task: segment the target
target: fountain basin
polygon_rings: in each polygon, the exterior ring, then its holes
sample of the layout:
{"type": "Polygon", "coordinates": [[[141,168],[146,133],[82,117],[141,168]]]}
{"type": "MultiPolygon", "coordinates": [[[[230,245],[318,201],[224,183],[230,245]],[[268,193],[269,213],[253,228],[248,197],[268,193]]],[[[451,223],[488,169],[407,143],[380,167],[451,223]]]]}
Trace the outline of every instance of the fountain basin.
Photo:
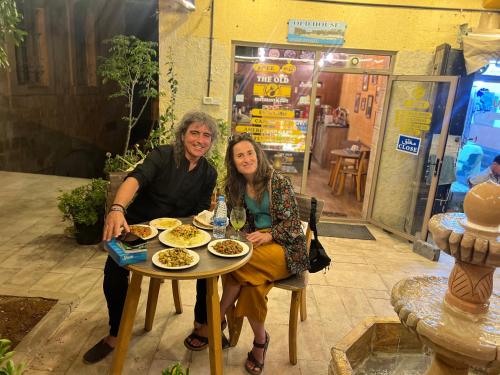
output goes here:
{"type": "Polygon", "coordinates": [[[413,369],[415,373],[421,374],[430,366],[430,355],[426,354],[422,345],[418,338],[405,328],[396,317],[390,318],[373,317],[366,319],[352,330],[331,349],[332,358],[329,369],[329,375],[336,375],[374,374],[378,373],[387,375],[394,374],[402,374],[401,368],[408,370],[413,369]]]}
{"type": "Polygon", "coordinates": [[[466,368],[470,366],[482,369],[488,369],[493,371],[500,370],[500,296],[495,293],[492,294],[488,312],[481,314],[471,314],[458,310],[443,300],[448,287],[448,279],[443,277],[422,276],[402,280],[393,287],[391,301],[402,323],[418,336],[423,343],[428,346],[436,353],[448,359],[453,362],[453,366],[466,368]]]}

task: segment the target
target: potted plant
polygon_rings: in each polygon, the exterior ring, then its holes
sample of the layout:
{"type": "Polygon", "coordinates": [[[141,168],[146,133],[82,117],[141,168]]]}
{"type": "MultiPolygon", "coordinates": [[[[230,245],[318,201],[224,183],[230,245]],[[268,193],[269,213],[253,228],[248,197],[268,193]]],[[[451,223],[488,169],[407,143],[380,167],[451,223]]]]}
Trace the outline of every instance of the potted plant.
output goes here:
{"type": "Polygon", "coordinates": [[[59,202],[58,207],[63,214],[63,220],[69,219],[73,222],[76,241],[80,244],[86,245],[98,243],[101,238],[104,219],[105,204],[108,181],[101,179],[93,179],[89,184],[75,188],[69,192],[64,192],[57,198],[59,202]]]}
{"type": "Polygon", "coordinates": [[[10,351],[11,341],[7,339],[0,339],[0,375],[22,375],[24,372],[25,364],[23,363],[15,365],[11,358],[14,354],[14,352],[10,351]]]}
{"type": "Polygon", "coordinates": [[[189,369],[184,369],[182,365],[180,363],[176,363],[176,364],[170,367],[165,369],[162,371],[162,375],[189,375],[189,369]]]}
{"type": "Polygon", "coordinates": [[[16,26],[22,21],[22,16],[19,12],[16,5],[16,0],[2,0],[0,3],[0,68],[7,68],[9,65],[8,58],[4,43],[6,39],[10,38],[14,43],[14,45],[19,46],[27,33],[16,26]]]}

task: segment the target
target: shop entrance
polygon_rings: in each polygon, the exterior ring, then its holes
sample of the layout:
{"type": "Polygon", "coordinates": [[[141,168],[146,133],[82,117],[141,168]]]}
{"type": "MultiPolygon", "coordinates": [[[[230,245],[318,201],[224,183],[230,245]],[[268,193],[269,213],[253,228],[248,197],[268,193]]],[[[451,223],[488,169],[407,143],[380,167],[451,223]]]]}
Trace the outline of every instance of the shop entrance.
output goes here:
{"type": "Polygon", "coordinates": [[[311,150],[311,167],[307,176],[306,194],[325,200],[323,215],[329,218],[361,219],[363,203],[365,196],[367,174],[372,150],[375,130],[380,128],[383,103],[388,79],[387,75],[360,73],[346,73],[321,69],[319,73],[315,100],[321,103],[314,116],[311,150]]]}
{"type": "Polygon", "coordinates": [[[384,107],[383,126],[380,133],[382,140],[378,148],[374,166],[375,185],[371,192],[369,211],[370,221],[403,237],[413,240],[427,237],[427,224],[431,214],[444,154],[452,106],[458,79],[457,77],[391,76],[388,85],[388,101],[384,107]]]}

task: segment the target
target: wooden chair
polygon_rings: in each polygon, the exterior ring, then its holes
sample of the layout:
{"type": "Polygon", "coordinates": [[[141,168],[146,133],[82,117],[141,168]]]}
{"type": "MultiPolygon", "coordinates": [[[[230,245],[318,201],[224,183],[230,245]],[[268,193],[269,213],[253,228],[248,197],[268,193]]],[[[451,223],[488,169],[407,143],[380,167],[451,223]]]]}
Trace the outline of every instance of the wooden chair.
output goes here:
{"type": "Polygon", "coordinates": [[[351,176],[354,180],[356,187],[356,197],[358,201],[361,201],[362,193],[364,194],[364,183],[366,179],[367,172],[370,153],[370,151],[361,151],[359,161],[357,167],[353,168],[345,168],[340,171],[341,175],[340,179],[340,183],[339,194],[342,194],[343,192],[345,181],[346,176],[351,176]]]}
{"type": "MultiPolygon", "coordinates": [[[[151,331],[156,309],[160,287],[164,280],[151,278],[150,281],[149,288],[146,311],[145,326],[145,331],[151,331]]],[[[109,178],[110,180],[106,195],[106,210],[108,210],[112,203],[119,187],[128,174],[124,172],[115,172],[110,174],[109,178]]],[[[178,280],[172,280],[172,284],[171,284],[175,308],[176,313],[179,314],[183,312],[178,280]]]]}
{"type": "MultiPolygon", "coordinates": [[[[297,363],[297,333],[299,309],[302,322],[307,319],[306,297],[306,288],[308,280],[308,272],[306,271],[299,275],[294,275],[286,279],[274,282],[274,287],[291,291],[291,298],[289,318],[289,362],[294,365],[297,363]]],[[[301,221],[306,222],[306,247],[308,254],[312,237],[312,232],[309,225],[311,198],[305,195],[297,194],[297,200],[299,207],[301,221]]],[[[230,340],[231,346],[235,346],[238,341],[243,321],[243,318],[234,318],[233,309],[229,308],[228,313],[230,340]]],[[[316,221],[319,222],[324,206],[324,201],[317,199],[316,221]]]]}
{"type": "MultiPolygon", "coordinates": [[[[337,157],[333,155],[331,155],[330,166],[330,173],[328,185],[334,188],[333,185],[335,174],[336,163],[338,162],[337,157]]],[[[358,141],[352,141],[346,140],[341,142],[341,148],[349,148],[354,145],[356,145],[360,147],[364,144],[358,141]]],[[[343,167],[355,168],[357,163],[354,160],[350,159],[345,159],[343,167]]]]}

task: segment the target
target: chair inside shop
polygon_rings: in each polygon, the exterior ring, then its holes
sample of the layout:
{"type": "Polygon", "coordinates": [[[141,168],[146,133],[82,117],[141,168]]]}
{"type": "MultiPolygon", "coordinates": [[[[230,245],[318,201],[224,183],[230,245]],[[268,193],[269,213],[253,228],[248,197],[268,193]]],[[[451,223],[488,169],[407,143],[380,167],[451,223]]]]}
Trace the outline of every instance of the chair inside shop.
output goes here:
{"type": "MultiPolygon", "coordinates": [[[[289,362],[294,365],[297,363],[297,339],[298,317],[300,311],[301,322],[307,319],[306,293],[306,288],[308,281],[308,272],[304,271],[302,274],[295,275],[283,280],[276,281],[273,287],[291,291],[291,297],[289,317],[289,362]]],[[[299,208],[300,219],[303,223],[303,226],[306,237],[306,248],[308,254],[309,252],[312,236],[312,231],[309,224],[311,205],[311,197],[297,193],[296,197],[299,208]]],[[[228,309],[230,341],[231,347],[237,344],[242,329],[243,318],[235,318],[233,308],[228,309]]],[[[317,199],[316,223],[318,223],[324,207],[324,200],[317,199]]]]}
{"type": "Polygon", "coordinates": [[[361,151],[360,154],[359,160],[356,166],[352,168],[350,167],[345,167],[341,169],[340,173],[339,194],[343,193],[346,177],[347,176],[351,177],[356,188],[356,197],[358,201],[361,201],[362,196],[364,193],[364,188],[366,183],[366,179],[367,173],[370,154],[370,151],[361,151]]]}
{"type": "MultiPolygon", "coordinates": [[[[338,162],[338,158],[331,154],[330,167],[330,173],[328,185],[334,189],[334,182],[336,163],[338,162]]],[[[359,141],[354,141],[346,140],[341,142],[341,148],[350,149],[352,146],[356,146],[360,148],[363,146],[367,147],[363,143],[359,141]]],[[[343,159],[343,163],[342,168],[347,167],[351,167],[353,168],[357,166],[357,160],[353,159],[343,159]]]]}

